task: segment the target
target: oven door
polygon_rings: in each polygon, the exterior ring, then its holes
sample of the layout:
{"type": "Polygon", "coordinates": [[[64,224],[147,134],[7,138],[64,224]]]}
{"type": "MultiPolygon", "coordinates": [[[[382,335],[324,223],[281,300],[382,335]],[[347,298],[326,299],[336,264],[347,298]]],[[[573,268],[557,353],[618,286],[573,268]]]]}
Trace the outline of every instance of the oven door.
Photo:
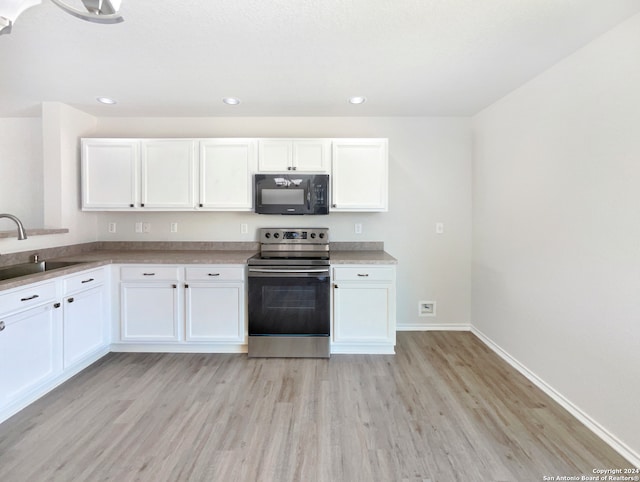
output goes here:
{"type": "Polygon", "coordinates": [[[328,337],[330,333],[330,271],[328,266],[317,267],[281,266],[250,266],[248,277],[248,326],[249,336],[321,336],[328,337]]]}

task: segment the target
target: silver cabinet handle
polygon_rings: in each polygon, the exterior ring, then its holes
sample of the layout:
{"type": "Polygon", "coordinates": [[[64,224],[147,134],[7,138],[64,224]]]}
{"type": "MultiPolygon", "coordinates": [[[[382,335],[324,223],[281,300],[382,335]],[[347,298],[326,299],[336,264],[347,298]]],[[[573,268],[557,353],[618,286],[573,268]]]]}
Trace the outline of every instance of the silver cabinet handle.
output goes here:
{"type": "Polygon", "coordinates": [[[153,276],[157,273],[143,273],[143,276],[153,276]]]}
{"type": "Polygon", "coordinates": [[[29,297],[23,298],[21,298],[21,300],[22,302],[27,301],[38,298],[40,296],[36,294],[29,297]]]}
{"type": "Polygon", "coordinates": [[[3,331],[6,327],[5,323],[4,321],[0,321],[0,331],[3,331]]]}
{"type": "Polygon", "coordinates": [[[357,276],[360,277],[367,277],[370,275],[367,273],[358,273],[357,276]]]}
{"type": "Polygon", "coordinates": [[[89,279],[81,281],[82,284],[88,283],[94,281],[94,278],[89,278],[89,279]]]}

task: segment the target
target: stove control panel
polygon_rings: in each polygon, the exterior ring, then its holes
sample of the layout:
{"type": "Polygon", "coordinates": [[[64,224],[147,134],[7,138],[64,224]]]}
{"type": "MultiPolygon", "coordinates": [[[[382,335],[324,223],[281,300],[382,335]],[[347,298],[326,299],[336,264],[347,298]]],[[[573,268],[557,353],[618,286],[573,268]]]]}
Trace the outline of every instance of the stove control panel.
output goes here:
{"type": "Polygon", "coordinates": [[[259,228],[259,242],[265,244],[325,244],[329,243],[329,228],[259,228]]]}

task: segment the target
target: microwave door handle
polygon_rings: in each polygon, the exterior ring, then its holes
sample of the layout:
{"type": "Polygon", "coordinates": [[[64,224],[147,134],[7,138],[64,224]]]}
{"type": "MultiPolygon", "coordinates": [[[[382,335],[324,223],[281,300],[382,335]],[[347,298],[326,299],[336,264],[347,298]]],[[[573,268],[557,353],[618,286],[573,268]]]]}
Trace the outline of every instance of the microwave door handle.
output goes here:
{"type": "Polygon", "coordinates": [[[311,209],[311,180],[307,180],[307,210],[310,211],[311,209]]]}

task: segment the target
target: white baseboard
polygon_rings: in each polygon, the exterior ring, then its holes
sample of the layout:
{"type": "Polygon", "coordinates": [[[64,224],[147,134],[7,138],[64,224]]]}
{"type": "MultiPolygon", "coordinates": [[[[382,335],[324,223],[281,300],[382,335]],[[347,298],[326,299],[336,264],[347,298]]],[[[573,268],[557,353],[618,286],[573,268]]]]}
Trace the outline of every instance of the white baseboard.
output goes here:
{"type": "Polygon", "coordinates": [[[361,344],[353,343],[332,343],[330,349],[331,355],[340,354],[364,354],[387,355],[394,355],[395,351],[394,346],[390,344],[360,343],[361,344]]]}
{"type": "Polygon", "coordinates": [[[111,352],[148,353],[247,353],[247,344],[233,343],[226,344],[224,343],[209,343],[200,345],[190,344],[174,344],[152,343],[113,343],[111,346],[111,352]]]}
{"type": "Polygon", "coordinates": [[[608,431],[601,425],[560,393],[513,357],[478,329],[471,325],[471,332],[475,335],[487,346],[499,356],[564,408],[582,423],[635,467],[640,467],[640,455],[608,431]]]}
{"type": "Polygon", "coordinates": [[[413,323],[401,323],[396,325],[396,331],[471,331],[471,325],[467,323],[419,323],[421,324],[413,323]]]}

